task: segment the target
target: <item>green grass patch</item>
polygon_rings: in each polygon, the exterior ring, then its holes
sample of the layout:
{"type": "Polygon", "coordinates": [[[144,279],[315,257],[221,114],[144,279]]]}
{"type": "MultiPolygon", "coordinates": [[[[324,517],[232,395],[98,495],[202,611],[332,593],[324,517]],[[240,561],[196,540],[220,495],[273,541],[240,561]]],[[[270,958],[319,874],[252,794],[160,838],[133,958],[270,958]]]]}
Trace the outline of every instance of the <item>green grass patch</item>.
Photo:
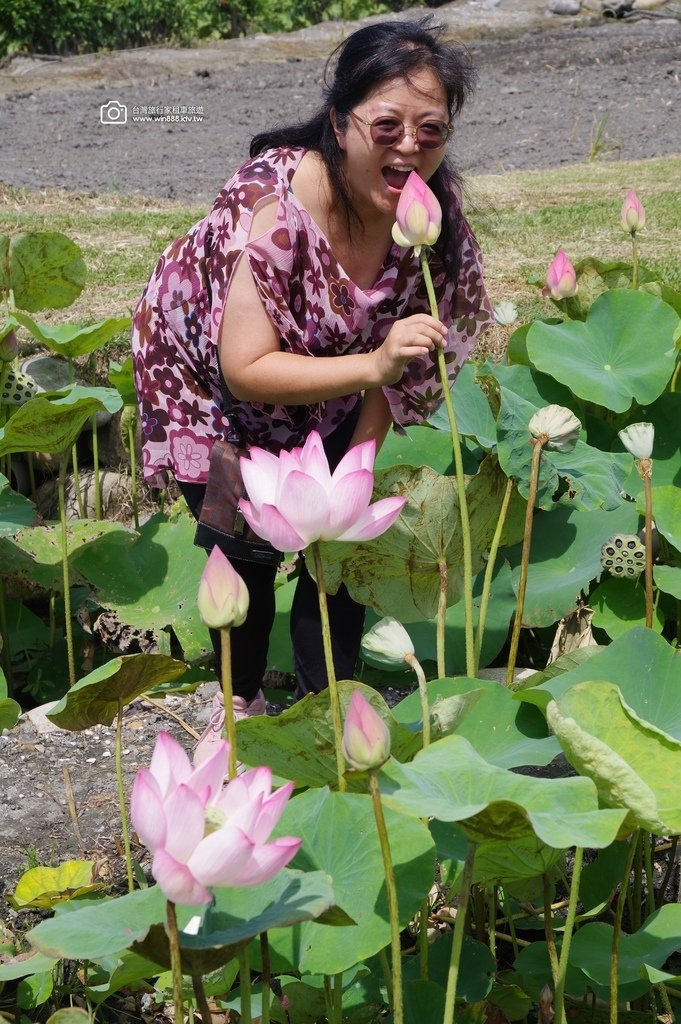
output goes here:
{"type": "MultiPolygon", "coordinates": [[[[619,222],[620,206],[628,188],[635,188],[645,207],[647,222],[639,237],[641,263],[659,272],[671,284],[681,290],[681,163],[676,157],[634,162],[595,162],[550,170],[480,176],[469,179],[471,219],[485,255],[487,285],[494,302],[513,298],[525,320],[548,309],[527,277],[543,273],[558,247],[564,249],[574,262],[591,254],[603,259],[630,259],[630,243],[619,222]]],[[[0,186],[0,232],[14,234],[23,231],[57,230],[66,233],[81,246],[89,275],[84,293],[70,309],[47,314],[43,319],[55,322],[92,320],[131,312],[163,249],[207,212],[207,207],[188,206],[172,201],[125,196],[118,193],[77,194],[56,190],[31,191],[0,186]]],[[[494,352],[503,341],[501,329],[492,329],[485,345],[494,352]]]]}

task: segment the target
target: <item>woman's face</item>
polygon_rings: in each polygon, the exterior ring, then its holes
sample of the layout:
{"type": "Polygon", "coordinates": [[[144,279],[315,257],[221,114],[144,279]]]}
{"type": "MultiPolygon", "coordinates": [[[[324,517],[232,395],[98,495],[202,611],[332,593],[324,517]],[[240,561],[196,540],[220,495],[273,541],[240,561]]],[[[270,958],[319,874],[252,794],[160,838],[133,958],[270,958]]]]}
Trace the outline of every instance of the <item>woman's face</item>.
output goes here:
{"type": "Polygon", "coordinates": [[[409,82],[402,78],[382,83],[348,114],[346,130],[342,131],[336,126],[336,135],[344,156],[344,170],[353,201],[358,213],[366,222],[384,218],[393,221],[402,186],[409,173],[414,170],[427,182],[444,158],[447,146],[423,151],[411,132],[425,121],[447,124],[449,120],[445,91],[440,81],[429,68],[413,74],[409,82]],[[364,123],[388,116],[401,120],[407,126],[404,136],[391,146],[380,146],[372,140],[370,126],[364,123]]]}

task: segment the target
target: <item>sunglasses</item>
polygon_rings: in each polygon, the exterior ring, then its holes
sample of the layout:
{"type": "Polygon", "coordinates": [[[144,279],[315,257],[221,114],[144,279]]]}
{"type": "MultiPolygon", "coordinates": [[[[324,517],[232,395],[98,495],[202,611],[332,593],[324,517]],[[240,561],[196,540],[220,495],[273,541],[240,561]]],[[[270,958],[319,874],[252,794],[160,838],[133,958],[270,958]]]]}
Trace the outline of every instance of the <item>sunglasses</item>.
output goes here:
{"type": "Polygon", "coordinates": [[[451,125],[438,121],[425,121],[417,126],[407,126],[399,118],[388,116],[379,117],[371,121],[367,121],[351,110],[352,116],[369,127],[372,140],[376,145],[390,147],[398,144],[408,130],[422,150],[436,150],[445,145],[453,130],[451,125]]]}

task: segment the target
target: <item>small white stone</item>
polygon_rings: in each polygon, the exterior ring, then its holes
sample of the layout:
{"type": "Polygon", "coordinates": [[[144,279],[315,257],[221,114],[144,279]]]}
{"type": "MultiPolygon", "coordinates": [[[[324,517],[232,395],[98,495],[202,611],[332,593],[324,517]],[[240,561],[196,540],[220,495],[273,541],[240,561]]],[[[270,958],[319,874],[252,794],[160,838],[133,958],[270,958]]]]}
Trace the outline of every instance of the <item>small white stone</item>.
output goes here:
{"type": "Polygon", "coordinates": [[[547,11],[554,14],[564,16],[573,16],[579,13],[581,5],[579,0],[548,0],[547,7],[547,11]]]}
{"type": "Polygon", "coordinates": [[[85,763],[91,764],[95,764],[96,762],[96,758],[87,758],[85,763]]]}

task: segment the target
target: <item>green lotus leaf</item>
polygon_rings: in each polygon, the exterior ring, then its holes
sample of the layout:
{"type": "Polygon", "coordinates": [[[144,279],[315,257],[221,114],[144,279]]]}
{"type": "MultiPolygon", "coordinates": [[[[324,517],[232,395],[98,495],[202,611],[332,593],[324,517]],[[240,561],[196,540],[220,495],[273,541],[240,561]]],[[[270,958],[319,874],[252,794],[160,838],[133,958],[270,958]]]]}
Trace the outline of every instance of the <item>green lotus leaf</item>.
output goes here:
{"type": "MultiPolygon", "coordinates": [[[[489,840],[479,843],[476,848],[473,870],[473,883],[486,887],[492,885],[506,885],[530,879],[549,871],[563,856],[564,850],[551,847],[541,842],[534,834],[511,841],[505,840],[489,840]]],[[[468,839],[462,830],[453,823],[434,820],[430,822],[430,829],[436,844],[437,855],[443,879],[455,894],[458,890],[468,847],[468,839]]]]}
{"type": "MultiPolygon", "coordinates": [[[[633,269],[632,264],[621,261],[602,261],[593,257],[586,257],[575,264],[578,286],[578,292],[572,301],[577,303],[578,319],[584,319],[590,307],[596,299],[606,291],[614,289],[626,289],[631,287],[633,269]]],[[[639,265],[638,272],[638,285],[639,289],[659,298],[673,307],[681,316],[681,295],[661,280],[655,272],[639,265]]]]}
{"type": "MultiPolygon", "coordinates": [[[[451,391],[459,435],[473,437],[483,448],[492,449],[496,443],[496,424],[488,399],[476,379],[478,372],[475,363],[465,362],[461,368],[451,391]]],[[[443,404],[429,419],[429,423],[439,430],[450,434],[449,417],[443,404]]]]}
{"type": "Polygon", "coordinates": [[[681,600],[681,567],[675,566],[670,566],[660,565],[654,567],[654,583],[657,588],[663,592],[672,596],[678,600],[681,600]]]}
{"type": "MultiPolygon", "coordinates": [[[[651,914],[637,931],[631,934],[624,932],[620,935],[618,962],[618,981],[623,985],[640,981],[643,966],[660,969],[672,954],[681,948],[681,904],[668,904],[651,914]]],[[[603,987],[609,987],[610,966],[613,926],[604,922],[593,922],[582,926],[574,935],[570,951],[570,963],[584,972],[586,976],[603,987]]]]}
{"type": "Polygon", "coordinates": [[[38,340],[49,349],[62,355],[68,359],[73,359],[94,351],[102,347],[118,334],[130,331],[131,317],[111,318],[86,326],[71,324],[62,324],[55,326],[39,323],[29,316],[18,311],[14,314],[18,322],[23,326],[38,340]]]}
{"type": "MultiPolygon", "coordinates": [[[[477,1003],[484,999],[491,989],[496,969],[496,963],[487,945],[466,935],[464,939],[461,955],[459,979],[457,985],[457,998],[470,1005],[477,1003]]],[[[429,977],[444,995],[451,959],[452,932],[448,931],[430,946],[428,959],[429,977]]],[[[420,957],[405,957],[403,973],[406,986],[413,985],[419,977],[420,965],[420,957]]],[[[439,1024],[443,1019],[443,1015],[428,1017],[423,1013],[419,1014],[415,1005],[412,1024],[439,1024]]],[[[457,1019],[463,1024],[462,1020],[457,1012],[457,1019]]]]}
{"type": "MultiPolygon", "coordinates": [[[[666,485],[666,486],[654,486],[652,490],[653,510],[653,515],[657,529],[676,549],[681,550],[681,487],[677,486],[666,485]]],[[[643,504],[639,497],[639,505],[643,504]]]]}
{"type": "Polygon", "coordinates": [[[132,356],[128,356],[121,365],[113,360],[109,365],[109,380],[119,393],[124,405],[137,405],[137,396],[134,381],[132,356]]]}
{"type": "Polygon", "coordinates": [[[0,963],[0,984],[52,970],[58,959],[35,951],[30,957],[22,954],[18,957],[11,958],[0,963]]]}
{"type": "MultiPolygon", "coordinates": [[[[302,836],[303,843],[292,864],[301,869],[323,871],[332,877],[336,902],[357,924],[351,927],[331,928],[312,922],[303,923],[295,929],[273,930],[269,935],[272,951],[303,974],[335,974],[347,969],[382,949],[391,940],[383,863],[370,796],[362,794],[333,792],[325,788],[306,791],[288,802],[274,834],[302,836]]],[[[432,884],[435,859],[434,845],[428,830],[420,820],[385,807],[386,824],[394,864],[400,925],[404,926],[416,911],[432,884]]]]}
{"type": "Polygon", "coordinates": [[[8,691],[6,678],[2,669],[0,667],[0,735],[3,730],[14,728],[21,712],[21,707],[17,702],[7,696],[8,691]]]}
{"type": "MultiPolygon", "coordinates": [[[[588,601],[594,612],[593,625],[604,630],[612,640],[620,636],[633,627],[645,625],[646,615],[646,607],[645,592],[640,582],[626,578],[622,579],[607,577],[594,589],[588,601]]],[[[653,616],[653,628],[660,634],[664,626],[665,618],[663,609],[658,605],[653,616]]]]}
{"type": "MultiPolygon", "coordinates": [[[[7,543],[3,552],[3,569],[25,580],[51,590],[63,591],[61,526],[44,525],[19,531],[11,545],[7,543]]],[[[67,546],[69,554],[70,579],[73,586],[85,581],[77,567],[80,553],[103,537],[115,535],[123,547],[134,541],[135,533],[116,522],[80,520],[71,522],[67,526],[67,546]]],[[[84,561],[89,561],[87,549],[84,554],[84,561]]]]}
{"type": "Polygon", "coordinates": [[[681,703],[678,698],[681,691],[681,660],[675,650],[661,637],[646,628],[635,627],[616,639],[606,648],[597,648],[589,660],[564,673],[547,678],[545,674],[534,676],[522,683],[516,692],[516,698],[536,704],[544,710],[552,699],[560,702],[568,690],[577,684],[593,679],[602,680],[617,685],[629,712],[673,741],[681,742],[681,703]]]}
{"type": "MultiPolygon", "coordinates": [[[[653,459],[652,480],[655,487],[681,484],[681,447],[679,433],[679,425],[681,421],[681,393],[664,392],[652,405],[637,409],[630,417],[631,422],[649,422],[653,424],[655,431],[653,450],[653,459]]],[[[625,491],[630,495],[637,498],[643,494],[643,482],[632,459],[631,469],[624,486],[625,491]]],[[[621,447],[619,437],[613,446],[619,451],[621,447]]]]}
{"type": "Polygon", "coordinates": [[[30,907],[48,909],[73,897],[97,890],[101,885],[93,884],[93,876],[94,862],[76,860],[64,862],[57,867],[41,866],[31,868],[22,875],[10,900],[13,906],[18,909],[30,907]]]}
{"type": "Polygon", "coordinates": [[[89,1024],[90,1020],[90,1014],[86,1011],[76,1007],[67,1007],[58,1010],[48,1018],[47,1024],[89,1024]]]}
{"type": "MultiPolygon", "coordinates": [[[[430,706],[436,715],[440,702],[453,696],[472,692],[480,694],[475,702],[458,722],[453,724],[451,731],[468,740],[477,752],[491,764],[504,768],[511,768],[523,765],[547,765],[561,750],[555,737],[550,737],[543,717],[538,711],[531,715],[524,713],[510,691],[491,680],[459,678],[434,680],[428,683],[428,697],[430,706]]],[[[392,711],[396,719],[405,724],[421,721],[419,693],[415,692],[402,700],[392,711]]]]}
{"type": "MultiPolygon", "coordinates": [[[[372,541],[352,546],[338,542],[321,544],[325,585],[329,593],[335,593],[343,581],[356,601],[370,606],[383,615],[392,615],[403,622],[434,618],[437,613],[441,583],[441,564],[447,566],[447,605],[453,604],[462,596],[462,539],[456,479],[439,475],[426,466],[417,470],[399,467],[376,473],[375,496],[402,495],[409,498],[399,518],[386,533],[372,541]]],[[[465,480],[472,534],[473,572],[478,570],[494,533],[506,482],[495,457],[489,455],[483,462],[478,474],[465,480]]]]}
{"type": "Polygon", "coordinates": [[[22,528],[34,524],[36,517],[36,510],[32,502],[12,489],[6,477],[0,474],[0,537],[13,536],[22,528]]]}
{"type": "Polygon", "coordinates": [[[42,309],[62,308],[71,304],[80,294],[85,284],[86,270],[79,246],[60,232],[37,232],[20,234],[11,240],[7,259],[6,284],[14,292],[14,300],[18,308],[32,312],[42,309]]]}
{"type": "Polygon", "coordinates": [[[141,653],[113,658],[79,680],[49,713],[48,718],[61,728],[79,731],[97,724],[110,725],[118,713],[120,704],[124,705],[156,686],[178,678],[186,669],[184,662],[159,654],[141,653]]]}
{"type": "MultiPolygon", "coordinates": [[[[269,765],[278,776],[295,780],[298,785],[319,786],[336,784],[337,771],[329,695],[327,690],[317,695],[310,694],[279,716],[261,717],[243,720],[237,723],[239,758],[249,765],[269,765]]],[[[342,715],[346,713],[353,693],[358,690],[386,722],[390,730],[393,756],[405,760],[413,756],[422,746],[422,734],[411,731],[397,721],[380,694],[373,688],[354,681],[339,681],[338,686],[342,715]]]]}
{"type": "Polygon", "coordinates": [[[627,412],[634,399],[640,406],[652,402],[661,394],[674,369],[673,336],[679,322],[679,315],[663,301],[644,292],[627,289],[615,289],[600,296],[590,309],[585,322],[569,321],[556,326],[535,321],[527,335],[527,352],[534,366],[569,387],[577,396],[618,413],[627,412]]]}
{"type": "MultiPolygon", "coordinates": [[[[609,512],[602,509],[586,512],[560,507],[551,512],[535,515],[523,622],[529,626],[548,626],[570,613],[575,607],[582,591],[588,591],[591,581],[602,573],[600,558],[602,544],[617,532],[637,532],[640,519],[633,503],[628,502],[609,512]]],[[[520,569],[521,545],[503,551],[512,566],[514,583],[517,588],[520,569]]]]}
{"type": "Polygon", "coordinates": [[[576,845],[600,848],[613,841],[626,815],[624,811],[603,811],[598,809],[596,789],[586,778],[546,779],[521,776],[490,764],[480,756],[466,739],[455,734],[437,741],[421,752],[408,764],[400,764],[392,758],[379,772],[380,787],[385,804],[407,813],[438,818],[443,821],[455,821],[473,842],[494,839],[511,841],[534,833],[546,845],[561,849],[576,845]]]}
{"type": "Polygon", "coordinates": [[[593,780],[603,804],[628,810],[626,828],[642,827],[656,834],[673,834],[681,831],[681,806],[678,795],[678,780],[681,776],[681,741],[675,740],[630,713],[617,686],[606,682],[583,682],[569,688],[559,700],[550,702],[546,711],[548,723],[558,737],[568,759],[581,774],[593,780]]]}
{"type": "Polygon", "coordinates": [[[423,466],[428,466],[434,471],[443,475],[452,476],[454,471],[451,437],[426,424],[406,428],[404,434],[398,434],[391,430],[377,455],[375,465],[375,471],[387,470],[400,465],[418,469],[423,466]]]}
{"type": "Polygon", "coordinates": [[[79,435],[84,425],[95,413],[104,407],[96,397],[83,397],[75,404],[66,404],[51,400],[43,395],[39,395],[19,407],[4,428],[0,429],[0,456],[15,452],[34,451],[61,453],[69,449],[79,435]]]}

